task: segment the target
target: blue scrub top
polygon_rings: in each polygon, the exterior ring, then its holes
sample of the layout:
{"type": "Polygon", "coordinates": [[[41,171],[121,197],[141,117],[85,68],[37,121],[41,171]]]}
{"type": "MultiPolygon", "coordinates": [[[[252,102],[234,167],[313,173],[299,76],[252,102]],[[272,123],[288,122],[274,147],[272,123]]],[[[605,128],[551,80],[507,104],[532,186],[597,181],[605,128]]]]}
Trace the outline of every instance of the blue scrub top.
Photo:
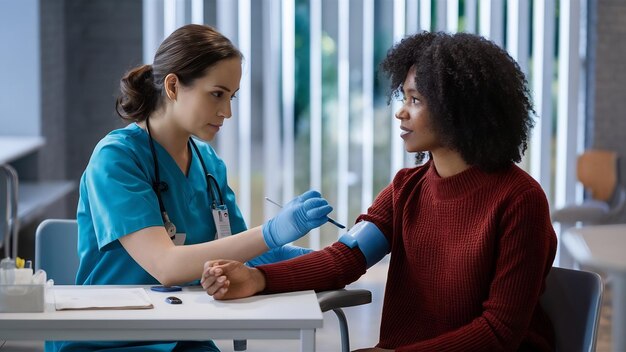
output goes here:
{"type": "MultiPolygon", "coordinates": [[[[113,131],[98,144],[81,179],[77,218],[79,231],[78,248],[80,263],[76,283],[91,285],[124,284],[158,284],[157,280],[136,263],[120,244],[119,238],[147,227],[163,225],[157,197],[152,187],[155,178],[153,160],[146,131],[134,123],[125,128],[113,131]]],[[[154,141],[159,166],[160,180],[168,184],[168,190],[161,193],[164,205],[170,219],[176,226],[178,233],[186,233],[185,245],[207,242],[215,239],[216,230],[211,211],[212,200],[207,191],[206,178],[197,154],[193,151],[188,176],[184,174],[170,155],[158,142],[154,141]]],[[[235,201],[234,193],[227,183],[226,166],[209,144],[195,140],[208,171],[215,177],[220,188],[224,202],[228,208],[232,233],[238,233],[246,230],[246,225],[235,201]]]]}
{"type": "MultiPolygon", "coordinates": [[[[75,284],[91,285],[140,284],[147,285],[160,283],[136,263],[119,242],[119,238],[147,227],[163,225],[156,194],[153,190],[154,166],[147,133],[134,123],[125,128],[112,131],[97,144],[87,167],[81,179],[77,218],[79,232],[78,251],[80,263],[75,284]]],[[[207,191],[206,179],[198,155],[194,151],[188,174],[184,175],[174,160],[163,147],[154,140],[161,180],[167,183],[169,189],[162,193],[163,202],[171,221],[176,225],[177,233],[186,233],[185,245],[206,242],[215,239],[216,230],[211,211],[212,200],[207,191]]],[[[171,351],[182,348],[186,350],[219,351],[211,341],[193,342],[60,342],[46,343],[46,351],[90,351],[103,349],[121,351],[171,351]]],[[[232,234],[246,230],[246,225],[236,204],[234,193],[227,183],[226,166],[208,143],[195,140],[208,171],[215,177],[220,188],[224,202],[228,208],[232,234]]]]}

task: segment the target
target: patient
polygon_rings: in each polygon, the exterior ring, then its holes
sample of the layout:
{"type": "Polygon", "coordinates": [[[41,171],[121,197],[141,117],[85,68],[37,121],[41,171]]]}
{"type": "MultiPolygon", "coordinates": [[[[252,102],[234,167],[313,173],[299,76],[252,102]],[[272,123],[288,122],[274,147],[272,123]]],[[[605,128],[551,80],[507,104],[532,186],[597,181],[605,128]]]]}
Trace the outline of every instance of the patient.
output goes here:
{"type": "Polygon", "coordinates": [[[380,331],[380,340],[376,347],[359,351],[554,351],[554,338],[551,323],[539,302],[556,251],[556,237],[551,224],[547,200],[539,184],[517,165],[526,149],[534,113],[526,80],[515,61],[500,47],[481,37],[464,33],[453,34],[424,32],[404,39],[389,51],[380,67],[390,80],[390,98],[399,97],[403,103],[395,115],[401,125],[400,135],[408,152],[416,152],[418,161],[427,160],[422,166],[400,170],[390,184],[382,190],[366,213],[358,217],[356,225],[336,243],[324,249],[285,262],[250,268],[236,261],[214,260],[206,262],[201,282],[207,293],[218,299],[231,299],[258,294],[311,289],[320,290],[338,289],[356,280],[387,253],[391,253],[380,331]]]}

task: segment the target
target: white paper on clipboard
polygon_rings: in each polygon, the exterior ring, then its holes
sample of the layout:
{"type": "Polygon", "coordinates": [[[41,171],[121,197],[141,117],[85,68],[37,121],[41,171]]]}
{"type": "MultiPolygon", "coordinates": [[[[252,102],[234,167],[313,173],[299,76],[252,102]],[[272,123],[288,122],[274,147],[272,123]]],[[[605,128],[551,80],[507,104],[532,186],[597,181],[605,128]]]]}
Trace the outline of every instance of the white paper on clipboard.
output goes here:
{"type": "Polygon", "coordinates": [[[112,309],[149,309],[154,307],[144,288],[77,288],[75,289],[53,289],[54,293],[55,305],[55,310],[89,310],[112,309]]]}

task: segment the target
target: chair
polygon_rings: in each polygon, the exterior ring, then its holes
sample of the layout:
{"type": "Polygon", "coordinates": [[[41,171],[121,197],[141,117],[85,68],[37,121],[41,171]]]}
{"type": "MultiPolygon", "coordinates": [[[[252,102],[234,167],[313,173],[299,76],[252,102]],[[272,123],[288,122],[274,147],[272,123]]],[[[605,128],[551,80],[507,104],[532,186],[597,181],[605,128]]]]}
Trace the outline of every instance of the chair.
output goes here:
{"type": "Polygon", "coordinates": [[[348,352],[350,351],[348,326],[346,317],[341,308],[367,304],[371,303],[372,299],[371,293],[369,290],[361,289],[352,289],[348,290],[344,289],[336,290],[320,292],[317,293],[318,302],[320,305],[321,311],[324,312],[331,310],[336,314],[339,321],[340,332],[342,348],[341,352],[348,352]]]}
{"type": "Polygon", "coordinates": [[[591,352],[595,351],[603,289],[601,278],[597,273],[552,267],[546,281],[546,288],[540,300],[541,305],[551,319],[554,328],[557,352],[580,351],[591,352]]]}
{"type": "Polygon", "coordinates": [[[75,276],[78,270],[79,260],[77,253],[78,228],[76,220],[46,219],[37,228],[35,238],[35,268],[45,270],[47,274],[47,278],[54,280],[55,284],[68,285],[73,285],[75,282],[75,276]]]}
{"type": "Polygon", "coordinates": [[[577,177],[579,181],[589,193],[591,198],[579,204],[570,204],[555,211],[552,215],[552,220],[556,222],[571,224],[582,222],[586,224],[599,223],[603,222],[622,211],[626,202],[626,190],[619,183],[618,167],[619,159],[615,152],[603,150],[588,150],[579,156],[577,160],[577,177]]]}
{"type": "MultiPolygon", "coordinates": [[[[75,275],[78,269],[79,261],[77,253],[77,239],[78,229],[76,220],[46,219],[36,229],[35,250],[35,269],[45,269],[48,278],[53,279],[56,284],[75,284],[75,275]]],[[[341,308],[371,303],[371,292],[363,289],[356,289],[346,290],[340,290],[320,292],[317,295],[322,313],[332,309],[336,314],[339,320],[342,347],[342,351],[349,351],[349,337],[346,317],[341,308]]],[[[234,351],[245,351],[247,347],[246,340],[233,340],[234,351]]]]}
{"type": "MultiPolygon", "coordinates": [[[[564,233],[567,229],[574,226],[578,223],[585,225],[600,224],[608,222],[622,211],[626,203],[626,190],[619,184],[618,157],[615,152],[604,150],[588,150],[579,156],[577,160],[577,178],[591,197],[580,204],[570,204],[554,211],[551,215],[552,221],[560,223],[560,234],[564,233]]],[[[574,262],[569,253],[565,251],[559,248],[560,256],[560,267],[574,267],[574,262]]]]}
{"type": "Polygon", "coordinates": [[[4,248],[4,257],[11,257],[17,255],[18,223],[17,211],[18,199],[18,179],[17,172],[9,165],[0,165],[0,248],[4,248]]]}

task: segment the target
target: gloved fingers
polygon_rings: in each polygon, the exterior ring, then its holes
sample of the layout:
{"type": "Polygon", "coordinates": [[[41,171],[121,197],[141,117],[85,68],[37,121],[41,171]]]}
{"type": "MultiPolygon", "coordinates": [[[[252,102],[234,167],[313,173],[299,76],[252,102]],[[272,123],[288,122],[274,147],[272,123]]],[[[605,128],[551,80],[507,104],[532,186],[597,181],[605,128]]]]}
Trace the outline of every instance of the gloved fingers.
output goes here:
{"type": "Polygon", "coordinates": [[[279,261],[291,259],[302,255],[307,254],[313,251],[312,249],[300,247],[298,246],[289,245],[285,245],[281,247],[280,248],[280,253],[277,261],[279,261]]]}
{"type": "Polygon", "coordinates": [[[328,201],[326,199],[317,197],[319,198],[313,198],[309,199],[302,203],[302,207],[306,213],[310,210],[328,205],[328,201]]]}
{"type": "Polygon", "coordinates": [[[318,191],[314,190],[309,190],[294,198],[285,205],[285,209],[296,204],[300,204],[309,199],[314,198],[319,198],[322,196],[321,195],[318,191]]]}
{"type": "Polygon", "coordinates": [[[308,200],[313,199],[323,199],[321,196],[320,192],[319,192],[315,190],[309,190],[296,197],[289,202],[287,204],[284,208],[288,208],[297,205],[302,204],[308,200]]]}
{"type": "Polygon", "coordinates": [[[306,200],[303,204],[294,209],[293,216],[293,220],[301,230],[308,232],[308,230],[304,227],[308,227],[307,222],[313,219],[321,217],[329,213],[332,209],[324,198],[314,198],[306,200]],[[315,210],[319,208],[323,208],[323,211],[318,214],[315,210]],[[323,207],[329,206],[331,210],[329,210],[323,207]],[[325,214],[324,211],[328,211],[325,214]]]}
{"type": "Polygon", "coordinates": [[[304,254],[306,254],[314,251],[313,249],[297,246],[287,244],[281,247],[279,247],[280,249],[283,254],[286,252],[293,253],[298,253],[299,255],[304,254]]]}
{"type": "Polygon", "coordinates": [[[280,247],[279,248],[283,250],[303,250],[314,251],[308,248],[298,246],[287,244],[280,247]]]}
{"type": "Polygon", "coordinates": [[[308,190],[297,197],[297,198],[300,202],[304,202],[309,199],[316,198],[321,198],[321,193],[315,190],[308,190]]]}
{"type": "Polygon", "coordinates": [[[324,216],[325,217],[321,217],[309,220],[307,224],[311,227],[309,228],[312,229],[319,227],[323,225],[328,221],[328,217],[324,216]]]}
{"type": "Polygon", "coordinates": [[[324,221],[327,221],[327,215],[331,213],[333,209],[330,205],[326,204],[326,205],[321,206],[310,209],[306,211],[306,215],[308,219],[313,220],[311,219],[316,219],[323,218],[324,221]]]}

